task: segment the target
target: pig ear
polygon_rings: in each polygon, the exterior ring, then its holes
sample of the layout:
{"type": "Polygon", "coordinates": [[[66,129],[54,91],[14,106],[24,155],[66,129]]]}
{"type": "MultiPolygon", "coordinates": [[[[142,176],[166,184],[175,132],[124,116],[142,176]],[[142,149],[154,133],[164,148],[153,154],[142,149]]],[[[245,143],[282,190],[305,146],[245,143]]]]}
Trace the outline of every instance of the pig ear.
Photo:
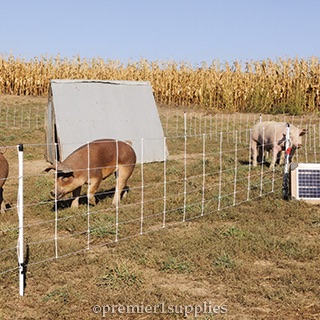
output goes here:
{"type": "Polygon", "coordinates": [[[48,167],[43,171],[48,172],[51,170],[55,170],[55,166],[52,165],[48,167]]]}
{"type": "Polygon", "coordinates": [[[44,171],[49,172],[51,170],[56,170],[60,163],[57,161],[55,161],[55,163],[50,165],[50,166],[45,169],[44,171]]]}
{"type": "Polygon", "coordinates": [[[278,142],[278,145],[281,145],[286,139],[286,134],[283,134],[282,140],[281,138],[278,142]]]}
{"type": "Polygon", "coordinates": [[[309,129],[302,129],[300,133],[300,136],[302,136],[306,134],[307,134],[308,130],[309,129]]]}
{"type": "Polygon", "coordinates": [[[69,174],[73,173],[73,169],[69,166],[61,163],[59,163],[57,167],[58,172],[63,172],[61,173],[69,174]]]}

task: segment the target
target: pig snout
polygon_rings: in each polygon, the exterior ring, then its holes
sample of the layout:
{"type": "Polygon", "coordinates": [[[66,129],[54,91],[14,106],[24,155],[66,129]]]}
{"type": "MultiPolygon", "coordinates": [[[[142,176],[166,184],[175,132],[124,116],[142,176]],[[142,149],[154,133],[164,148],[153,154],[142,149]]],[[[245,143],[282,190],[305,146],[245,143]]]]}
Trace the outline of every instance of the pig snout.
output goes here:
{"type": "Polygon", "coordinates": [[[50,193],[53,198],[61,199],[61,198],[67,193],[62,190],[58,189],[56,189],[58,190],[52,189],[50,193]]]}

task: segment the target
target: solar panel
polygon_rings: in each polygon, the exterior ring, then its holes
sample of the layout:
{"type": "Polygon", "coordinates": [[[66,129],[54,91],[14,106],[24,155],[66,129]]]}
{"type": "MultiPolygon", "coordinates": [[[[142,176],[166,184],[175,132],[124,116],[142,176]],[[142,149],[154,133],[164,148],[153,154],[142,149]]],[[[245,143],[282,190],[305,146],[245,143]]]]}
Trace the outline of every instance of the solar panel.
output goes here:
{"type": "Polygon", "coordinates": [[[312,163],[292,163],[290,168],[291,174],[291,198],[299,200],[303,200],[314,203],[320,203],[320,164],[312,163]]]}

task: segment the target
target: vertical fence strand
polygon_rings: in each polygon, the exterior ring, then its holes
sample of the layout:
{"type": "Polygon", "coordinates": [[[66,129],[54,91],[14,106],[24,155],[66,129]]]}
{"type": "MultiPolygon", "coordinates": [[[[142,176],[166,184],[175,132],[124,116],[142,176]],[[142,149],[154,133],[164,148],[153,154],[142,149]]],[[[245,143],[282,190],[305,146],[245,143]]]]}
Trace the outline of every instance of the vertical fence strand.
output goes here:
{"type": "Polygon", "coordinates": [[[187,193],[186,189],[187,185],[187,171],[186,173],[187,165],[187,122],[186,111],[184,114],[184,193],[183,191],[184,196],[183,213],[183,220],[181,221],[185,222],[186,216],[186,199],[187,193]]]}
{"type": "Polygon", "coordinates": [[[252,156],[252,129],[250,129],[249,138],[249,147],[248,166],[248,170],[247,187],[247,201],[251,200],[250,199],[251,181],[251,176],[252,156]]]}
{"type": "Polygon", "coordinates": [[[219,176],[219,186],[218,203],[218,211],[220,211],[221,207],[221,201],[222,183],[222,171],[223,169],[222,164],[223,166],[222,159],[222,132],[220,132],[220,140],[219,157],[219,163],[220,167],[219,176]]]}
{"type": "Polygon", "coordinates": [[[144,211],[144,140],[145,139],[141,138],[141,198],[140,223],[140,235],[144,234],[143,233],[143,229],[144,211]]]}
{"type": "Polygon", "coordinates": [[[118,199],[119,185],[119,180],[118,176],[119,172],[118,173],[119,168],[118,164],[119,160],[119,152],[118,141],[117,139],[115,143],[116,145],[116,177],[117,175],[116,181],[116,185],[115,194],[114,196],[116,201],[115,216],[115,242],[118,242],[119,222],[119,203],[118,199]]]}
{"type": "Polygon", "coordinates": [[[90,227],[90,191],[91,187],[90,172],[90,144],[91,143],[87,142],[87,171],[88,179],[87,198],[87,250],[91,249],[90,248],[90,232],[91,234],[90,227]]]}
{"type": "Polygon", "coordinates": [[[163,222],[162,227],[165,228],[166,220],[166,210],[167,192],[167,179],[166,175],[167,171],[167,160],[166,143],[166,137],[164,137],[164,148],[163,152],[164,158],[164,172],[163,176],[164,182],[164,188],[163,193],[164,191],[163,202],[163,222]]]}
{"type": "Polygon", "coordinates": [[[206,134],[204,134],[202,135],[203,139],[203,148],[202,146],[203,151],[203,155],[202,160],[203,170],[202,174],[203,178],[202,183],[202,203],[201,216],[205,215],[204,214],[205,196],[205,186],[206,168],[206,150],[205,148],[206,134]]]}
{"type": "Polygon", "coordinates": [[[234,164],[234,189],[233,206],[237,205],[236,204],[236,200],[237,186],[237,171],[238,153],[237,141],[238,137],[238,131],[235,131],[235,147],[234,164]]]}
{"type": "Polygon", "coordinates": [[[54,234],[55,252],[55,257],[57,260],[58,256],[58,197],[57,199],[58,191],[57,179],[58,175],[58,143],[55,143],[55,157],[56,161],[55,166],[55,187],[54,185],[55,191],[54,207],[55,209],[55,227],[54,234]]]}

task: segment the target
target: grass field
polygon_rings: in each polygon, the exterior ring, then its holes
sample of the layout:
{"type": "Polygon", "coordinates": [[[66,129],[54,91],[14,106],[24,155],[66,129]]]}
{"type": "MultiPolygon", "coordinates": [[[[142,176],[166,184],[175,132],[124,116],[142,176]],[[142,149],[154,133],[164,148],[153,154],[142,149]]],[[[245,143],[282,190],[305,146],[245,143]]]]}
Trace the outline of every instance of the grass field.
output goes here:
{"type": "MultiPolygon", "coordinates": [[[[163,211],[163,164],[153,164],[144,168],[145,179],[152,186],[143,190],[146,201],[143,234],[139,237],[141,208],[141,166],[137,166],[130,183],[131,190],[120,211],[119,241],[114,243],[115,231],[107,226],[114,226],[113,216],[109,214],[111,199],[105,198],[92,210],[90,250],[86,250],[87,242],[87,229],[86,206],[82,206],[78,211],[68,208],[59,211],[59,259],[55,259],[55,254],[52,243],[54,224],[53,202],[48,201],[53,176],[42,173],[46,165],[42,151],[44,141],[43,114],[46,104],[46,98],[1,96],[0,107],[8,106],[0,120],[1,145],[12,146],[25,143],[26,174],[25,214],[27,223],[26,236],[29,246],[29,260],[24,298],[18,295],[18,273],[15,265],[10,264],[15,251],[1,257],[1,266],[16,269],[0,275],[0,319],[184,319],[318,319],[320,315],[319,297],[320,289],[320,212],[319,205],[309,205],[303,202],[283,201],[281,189],[282,179],[276,178],[283,172],[279,168],[275,171],[274,192],[269,192],[272,173],[266,175],[264,196],[259,198],[259,187],[252,185],[251,201],[233,206],[233,196],[222,200],[223,210],[217,210],[217,203],[205,197],[205,214],[201,217],[201,189],[203,168],[212,175],[206,176],[209,194],[215,194],[220,156],[214,152],[214,145],[219,143],[218,137],[206,142],[207,158],[203,164],[199,140],[188,139],[188,171],[186,222],[182,222],[181,191],[184,187],[180,175],[184,163],[180,159],[183,148],[183,139],[180,135],[181,125],[177,120],[178,109],[158,107],[164,130],[170,138],[167,142],[172,159],[167,163],[168,179],[166,228],[162,228],[163,216],[157,213],[163,211]],[[21,117],[21,106],[27,111],[21,117]],[[29,112],[40,116],[29,118],[29,112]]],[[[247,142],[244,134],[235,155],[233,133],[224,137],[223,167],[229,168],[239,164],[237,180],[247,176],[248,159],[247,142]]],[[[2,233],[1,248],[7,243],[16,245],[17,234],[14,226],[17,222],[16,211],[12,209],[0,216],[0,229],[12,230],[2,233]]],[[[318,159],[319,137],[311,131],[307,142],[309,151],[299,153],[300,159],[318,159]]],[[[224,130],[232,128],[242,115],[219,116],[219,122],[212,121],[211,126],[224,130]]],[[[16,183],[13,178],[5,184],[5,196],[14,208],[16,183]]],[[[195,110],[189,121],[197,133],[203,132],[204,122],[199,122],[203,114],[195,110]]],[[[221,187],[234,192],[234,174],[231,170],[221,178],[225,183],[221,187]]],[[[246,180],[237,190],[237,202],[247,198],[246,180]]],[[[16,149],[8,148],[5,154],[11,160],[16,159],[16,149]]],[[[261,169],[257,168],[251,171],[259,183],[261,169]]],[[[14,163],[10,177],[16,176],[17,168],[14,163]]],[[[319,120],[312,116],[311,120],[318,128],[319,120]]],[[[250,122],[258,120],[252,116],[250,122]]]]}

